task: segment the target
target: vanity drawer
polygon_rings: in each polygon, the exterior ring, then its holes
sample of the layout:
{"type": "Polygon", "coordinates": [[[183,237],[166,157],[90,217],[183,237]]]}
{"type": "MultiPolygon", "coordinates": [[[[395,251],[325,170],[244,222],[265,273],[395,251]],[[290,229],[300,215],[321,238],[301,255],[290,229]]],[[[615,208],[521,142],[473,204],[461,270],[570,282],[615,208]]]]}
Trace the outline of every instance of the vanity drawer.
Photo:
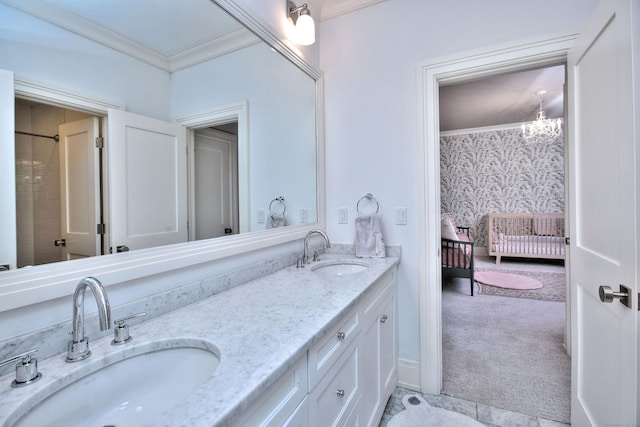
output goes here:
{"type": "Polygon", "coordinates": [[[263,397],[245,411],[233,425],[237,427],[252,426],[281,426],[293,414],[297,407],[302,417],[306,414],[306,406],[299,407],[300,402],[306,397],[308,389],[307,372],[307,359],[306,355],[299,359],[296,363],[262,394],[263,397]]]}
{"type": "Polygon", "coordinates": [[[358,402],[360,395],[358,376],[358,347],[354,344],[343,352],[337,363],[338,367],[329,374],[322,378],[318,385],[309,395],[309,420],[311,426],[323,427],[343,425],[346,419],[352,415],[353,410],[358,402]]]}
{"type": "Polygon", "coordinates": [[[360,318],[358,310],[354,309],[340,320],[337,325],[328,330],[309,350],[309,375],[310,389],[313,389],[318,382],[331,367],[340,356],[343,351],[356,337],[360,329],[360,318]]]}

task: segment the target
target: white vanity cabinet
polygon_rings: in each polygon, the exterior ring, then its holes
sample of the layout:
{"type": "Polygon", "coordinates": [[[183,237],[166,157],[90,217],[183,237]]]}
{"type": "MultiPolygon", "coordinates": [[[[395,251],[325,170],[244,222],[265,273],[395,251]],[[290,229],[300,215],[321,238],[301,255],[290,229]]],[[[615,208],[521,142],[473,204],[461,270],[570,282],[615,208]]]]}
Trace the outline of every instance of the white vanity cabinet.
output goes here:
{"type": "Polygon", "coordinates": [[[268,389],[258,401],[245,411],[233,425],[238,427],[257,426],[277,426],[288,425],[293,427],[300,425],[299,420],[304,418],[305,422],[308,416],[304,400],[308,392],[308,375],[307,358],[306,353],[274,383],[268,389]]]}
{"type": "Polygon", "coordinates": [[[385,274],[378,282],[376,289],[366,295],[363,304],[363,322],[364,326],[360,341],[361,359],[360,372],[362,395],[360,405],[361,425],[368,426],[377,426],[384,410],[388,399],[395,387],[397,378],[397,362],[396,299],[396,287],[395,269],[385,274]]]}
{"type": "Polygon", "coordinates": [[[352,308],[341,315],[338,321],[316,340],[303,357],[262,394],[261,398],[235,422],[233,426],[286,426],[290,427],[377,426],[382,416],[387,400],[395,388],[397,376],[397,347],[396,314],[397,270],[395,265],[369,287],[352,308]]]}

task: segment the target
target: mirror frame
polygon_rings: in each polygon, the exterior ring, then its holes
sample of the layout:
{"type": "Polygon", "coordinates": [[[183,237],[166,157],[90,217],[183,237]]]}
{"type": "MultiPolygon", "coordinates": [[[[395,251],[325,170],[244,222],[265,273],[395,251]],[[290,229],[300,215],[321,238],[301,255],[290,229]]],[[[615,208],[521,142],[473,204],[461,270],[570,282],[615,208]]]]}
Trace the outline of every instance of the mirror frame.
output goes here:
{"type": "MultiPolygon", "coordinates": [[[[6,311],[66,296],[73,294],[76,284],[82,277],[99,276],[105,286],[121,283],[221,259],[302,239],[310,230],[325,227],[324,145],[323,122],[324,118],[323,75],[303,59],[287,44],[278,38],[268,26],[245,9],[231,0],[211,0],[231,15],[274,49],[316,81],[316,196],[317,222],[278,229],[263,230],[205,240],[184,243],[43,265],[34,267],[0,272],[0,312],[6,311]]],[[[55,93],[57,102],[64,100],[67,107],[75,105],[87,111],[124,107],[109,101],[93,100],[86,101],[84,96],[15,78],[15,93],[21,97],[42,100],[55,93]]]]}

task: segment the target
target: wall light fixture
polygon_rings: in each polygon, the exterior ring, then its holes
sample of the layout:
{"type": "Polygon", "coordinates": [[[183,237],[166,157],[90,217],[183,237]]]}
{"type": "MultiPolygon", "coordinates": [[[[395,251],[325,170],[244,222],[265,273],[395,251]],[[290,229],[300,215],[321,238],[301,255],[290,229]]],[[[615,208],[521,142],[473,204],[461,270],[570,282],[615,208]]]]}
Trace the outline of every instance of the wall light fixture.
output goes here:
{"type": "Polygon", "coordinates": [[[312,45],[315,41],[315,24],[313,19],[310,14],[307,3],[297,7],[291,0],[287,0],[287,12],[289,20],[296,26],[296,38],[295,42],[302,45],[312,45]]]}

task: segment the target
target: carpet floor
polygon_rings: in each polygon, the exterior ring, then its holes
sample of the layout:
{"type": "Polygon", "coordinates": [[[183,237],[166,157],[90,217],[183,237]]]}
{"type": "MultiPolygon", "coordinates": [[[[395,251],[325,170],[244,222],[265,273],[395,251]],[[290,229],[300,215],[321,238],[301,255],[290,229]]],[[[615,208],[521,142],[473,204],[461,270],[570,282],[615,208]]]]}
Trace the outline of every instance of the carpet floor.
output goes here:
{"type": "Polygon", "coordinates": [[[566,423],[570,422],[570,359],[562,346],[565,322],[565,303],[525,298],[511,298],[482,294],[471,297],[465,291],[469,282],[451,278],[460,281],[457,287],[444,284],[442,301],[443,329],[443,393],[449,395],[509,410],[566,423]]]}
{"type": "MultiPolygon", "coordinates": [[[[538,289],[510,289],[487,285],[477,282],[478,288],[478,292],[481,294],[533,299],[548,301],[565,302],[566,291],[565,286],[565,274],[556,272],[519,271],[515,270],[494,270],[506,273],[518,274],[538,280],[543,284],[543,287],[538,289]]],[[[477,269],[474,271],[495,271],[488,269],[477,269]]]]}

